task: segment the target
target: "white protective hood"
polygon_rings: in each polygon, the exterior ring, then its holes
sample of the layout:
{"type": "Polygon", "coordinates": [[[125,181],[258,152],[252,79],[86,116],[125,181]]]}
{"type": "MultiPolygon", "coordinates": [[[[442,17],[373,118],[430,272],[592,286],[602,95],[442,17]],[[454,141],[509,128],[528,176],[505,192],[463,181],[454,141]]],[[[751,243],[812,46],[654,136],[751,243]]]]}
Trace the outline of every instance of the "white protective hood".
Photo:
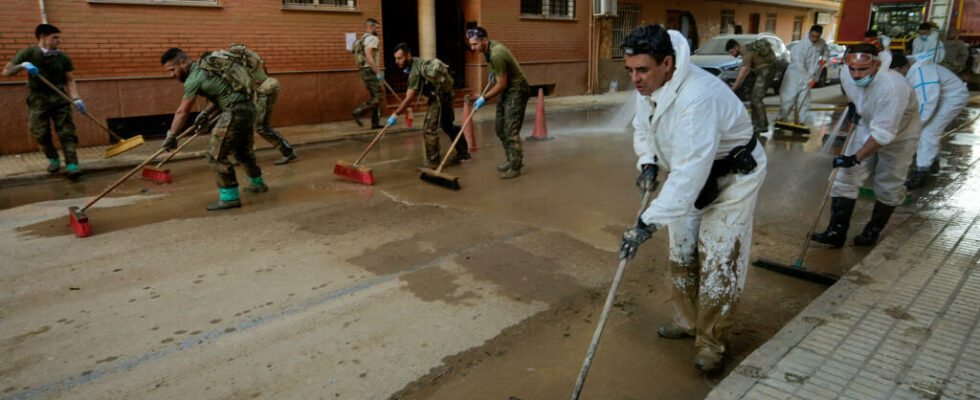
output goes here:
{"type": "Polygon", "coordinates": [[[918,130],[911,132],[908,122],[909,114],[918,118],[918,102],[904,76],[888,68],[892,58],[890,53],[883,52],[878,54],[882,65],[876,73],[871,83],[864,87],[857,87],[847,68],[841,74],[841,85],[849,100],[854,103],[861,118],[845,154],[852,154],[864,144],[872,136],[880,145],[884,146],[898,139],[903,139],[918,135],[918,130]]]}

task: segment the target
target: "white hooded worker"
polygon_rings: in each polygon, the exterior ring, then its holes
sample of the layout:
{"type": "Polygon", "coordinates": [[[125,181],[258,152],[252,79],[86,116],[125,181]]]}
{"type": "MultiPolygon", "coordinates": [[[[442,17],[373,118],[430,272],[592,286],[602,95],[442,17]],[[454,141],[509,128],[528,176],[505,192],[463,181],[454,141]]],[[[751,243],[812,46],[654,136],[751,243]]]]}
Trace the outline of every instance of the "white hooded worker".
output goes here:
{"type": "Polygon", "coordinates": [[[904,184],[919,136],[921,127],[918,115],[918,105],[911,87],[902,75],[882,66],[890,64],[891,54],[884,52],[880,53],[874,44],[862,43],[850,47],[845,54],[847,72],[841,74],[841,85],[850,102],[848,112],[857,123],[847,146],[832,162],[833,168],[840,168],[831,190],[832,201],[829,225],[825,231],[812,235],[812,240],[837,248],[844,245],[854,207],[862,184],[871,176],[876,200],[870,220],[854,241],[855,246],[871,246],[875,244],[895,208],[904,201],[906,193],[904,184]]]}
{"type": "Polygon", "coordinates": [[[785,72],[780,89],[781,106],[777,118],[777,127],[781,122],[788,121],[791,112],[795,109],[791,122],[795,125],[804,126],[810,106],[810,89],[814,87],[823,61],[828,55],[826,46],[821,37],[824,28],[818,25],[813,25],[809,31],[807,39],[799,41],[792,51],[791,56],[791,61],[785,72]]]}
{"type": "Polygon", "coordinates": [[[734,320],[735,308],[745,281],[751,243],[753,217],[758,192],[766,174],[766,156],[753,131],[752,122],[743,104],[722,80],[690,63],[690,47],[682,34],[659,25],[639,26],[622,41],[626,69],[639,94],[634,122],[634,149],[638,157],[639,176],[636,182],[642,192],[655,190],[658,171],[666,172],[666,179],[658,195],[644,211],[634,227],[625,232],[620,248],[620,258],[632,258],[640,245],[658,229],[669,228],[669,254],[673,291],[674,320],[657,328],[661,337],[673,339],[695,337],[695,367],[705,372],[719,369],[734,320]]]}
{"type": "Polygon", "coordinates": [[[938,172],[939,166],[938,155],[941,137],[945,128],[968,103],[970,95],[966,85],[958,76],[946,68],[927,60],[917,60],[913,65],[905,56],[896,56],[890,67],[905,76],[918,100],[918,112],[922,126],[921,135],[916,149],[915,162],[916,166],[906,182],[906,186],[911,189],[923,186],[930,173],[938,172]]]}
{"type": "Polygon", "coordinates": [[[944,59],[945,51],[940,35],[938,31],[933,31],[931,23],[921,23],[918,29],[917,35],[912,41],[912,56],[918,58],[923,59],[927,58],[935,63],[939,63],[944,59]]]}

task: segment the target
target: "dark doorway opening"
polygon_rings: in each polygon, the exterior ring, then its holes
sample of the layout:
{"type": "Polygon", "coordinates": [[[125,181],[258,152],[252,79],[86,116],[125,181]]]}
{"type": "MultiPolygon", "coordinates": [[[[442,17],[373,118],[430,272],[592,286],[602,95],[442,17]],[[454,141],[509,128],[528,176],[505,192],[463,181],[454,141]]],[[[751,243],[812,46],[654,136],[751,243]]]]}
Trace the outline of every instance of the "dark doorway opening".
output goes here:
{"type": "Polygon", "coordinates": [[[459,89],[465,87],[465,60],[467,45],[465,39],[465,21],[460,0],[436,0],[436,47],[437,57],[448,65],[453,76],[455,88],[459,89]]]}
{"type": "Polygon", "coordinates": [[[755,13],[749,15],[749,28],[747,33],[754,34],[759,33],[759,28],[760,24],[761,14],[755,13]]]}
{"type": "Polygon", "coordinates": [[[385,68],[385,79],[397,92],[405,92],[407,85],[407,76],[397,65],[395,61],[393,51],[397,44],[404,42],[412,49],[413,55],[417,56],[419,52],[418,31],[418,11],[417,0],[406,0],[402,1],[390,1],[382,2],[382,30],[383,44],[382,48],[385,68]]]}
{"type": "Polygon", "coordinates": [[[681,32],[688,40],[690,49],[694,50],[700,47],[699,44],[699,37],[695,20],[693,14],[687,11],[667,10],[666,21],[666,27],[681,32]]]}

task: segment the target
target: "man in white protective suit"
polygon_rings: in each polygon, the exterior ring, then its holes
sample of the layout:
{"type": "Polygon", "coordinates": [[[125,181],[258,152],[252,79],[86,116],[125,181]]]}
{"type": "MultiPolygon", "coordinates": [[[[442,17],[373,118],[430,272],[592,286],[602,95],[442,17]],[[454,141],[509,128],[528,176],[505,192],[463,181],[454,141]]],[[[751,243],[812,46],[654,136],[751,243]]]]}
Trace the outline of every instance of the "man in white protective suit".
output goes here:
{"type": "Polygon", "coordinates": [[[905,185],[911,189],[923,186],[930,173],[938,172],[939,166],[938,155],[941,137],[946,127],[968,103],[970,95],[966,85],[958,76],[946,68],[926,60],[915,60],[915,64],[910,64],[910,60],[903,56],[896,56],[891,64],[891,68],[904,75],[912,87],[918,101],[918,112],[922,126],[921,135],[916,149],[915,166],[905,185]]]}
{"type": "Polygon", "coordinates": [[[804,125],[810,106],[810,89],[814,87],[822,63],[829,55],[826,44],[821,37],[823,29],[820,25],[814,25],[809,32],[807,39],[799,41],[792,51],[790,63],[784,74],[783,80],[780,89],[781,106],[776,121],[789,121],[799,125],[804,125]],[[796,108],[795,114],[790,113],[796,108]]]}
{"type": "Polygon", "coordinates": [[[939,32],[932,30],[932,25],[928,23],[921,23],[917,32],[918,36],[912,40],[912,56],[922,59],[928,58],[935,63],[939,63],[944,59],[945,51],[939,32]],[[925,57],[922,55],[928,55],[925,57]]]}
{"type": "Polygon", "coordinates": [[[846,149],[833,159],[832,166],[840,169],[833,184],[830,221],[826,231],[812,235],[814,241],[839,248],[845,243],[851,217],[861,186],[869,177],[873,177],[873,187],[876,199],[871,218],[862,232],[853,240],[856,246],[873,246],[894,210],[906,197],[904,184],[921,128],[918,116],[918,105],[911,87],[902,75],[885,67],[891,63],[891,53],[881,52],[872,44],[863,43],[851,46],[844,57],[848,71],[841,74],[841,85],[850,102],[847,113],[858,122],[846,149]]]}
{"type": "Polygon", "coordinates": [[[633,258],[638,247],[658,229],[668,228],[670,243],[669,256],[673,290],[674,321],[657,328],[662,337],[675,339],[695,336],[695,367],[706,372],[719,368],[734,321],[735,308],[745,281],[751,243],[753,217],[758,192],[766,174],[766,155],[753,132],[752,122],[743,104],[723,81],[691,63],[688,42],[681,33],[656,24],[637,27],[622,43],[626,68],[638,92],[634,123],[634,149],[638,157],[639,176],[636,182],[642,192],[655,190],[657,173],[663,169],[666,179],[658,195],[644,211],[634,227],[625,232],[620,248],[620,258],[633,258]]]}

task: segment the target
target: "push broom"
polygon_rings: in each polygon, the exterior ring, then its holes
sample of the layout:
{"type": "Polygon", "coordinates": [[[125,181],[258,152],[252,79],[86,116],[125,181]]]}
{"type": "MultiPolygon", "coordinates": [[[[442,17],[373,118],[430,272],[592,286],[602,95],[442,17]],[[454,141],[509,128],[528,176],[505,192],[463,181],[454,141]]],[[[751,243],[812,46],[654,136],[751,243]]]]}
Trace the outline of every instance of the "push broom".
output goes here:
{"type": "Polygon", "coordinates": [[[802,104],[806,104],[810,98],[811,90],[807,90],[806,94],[801,102],[794,105],[794,122],[784,121],[775,121],[774,126],[776,128],[790,131],[795,133],[804,134],[810,134],[810,128],[799,121],[799,110],[802,104]]]}
{"type": "MultiPolygon", "coordinates": [[[[629,259],[626,257],[622,257],[607,296],[602,312],[579,373],[570,400],[578,400],[582,390],[594,356],[603,332],[605,324],[612,307],[614,299],[622,278],[629,259]]],[[[647,207],[651,196],[651,190],[645,190],[642,197],[641,206],[637,218],[639,219],[647,207]]]]}
{"type": "Polygon", "coordinates": [[[386,124],[377,134],[369,144],[356,159],[353,163],[349,163],[339,160],[336,162],[333,173],[351,180],[369,185],[373,185],[375,181],[373,174],[373,170],[370,168],[358,166],[367,154],[376,144],[384,134],[392,125],[386,124]]]}
{"type": "MultiPolygon", "coordinates": [[[[816,272],[807,269],[804,265],[804,261],[811,239],[812,234],[815,232],[821,216],[825,208],[838,172],[840,168],[834,168],[829,177],[829,182],[823,197],[816,216],[804,239],[798,258],[794,264],[788,265],[765,259],[761,257],[752,264],[778,273],[795,277],[801,279],[830,286],[835,283],[839,278],[833,275],[816,272]]],[[[846,151],[848,145],[853,137],[852,133],[856,124],[852,123],[848,129],[848,133],[843,146],[842,151],[846,151]]],[[[847,118],[846,111],[840,118],[847,118]]],[[[839,128],[834,134],[836,136],[839,132],[839,128]]]]}
{"type": "Polygon", "coordinates": [[[172,183],[172,177],[169,169],[163,169],[162,166],[171,159],[203,132],[208,131],[213,127],[217,120],[217,116],[207,123],[208,129],[204,129],[196,130],[193,135],[182,143],[155,166],[145,166],[142,171],[141,175],[141,179],[161,184],[168,183],[172,183]]]}
{"type": "MultiPolygon", "coordinates": [[[[459,190],[460,188],[458,176],[443,173],[442,170],[450,157],[454,153],[456,144],[464,136],[461,130],[455,138],[437,168],[434,170],[430,168],[419,168],[421,180],[441,186],[454,190],[459,190]]],[[[480,96],[484,97],[494,81],[494,76],[491,74],[488,82],[480,96]]],[[[467,117],[461,126],[466,127],[475,114],[477,110],[475,108],[467,117]]]]}
{"type": "MultiPolygon", "coordinates": [[[[84,115],[90,119],[113,137],[118,140],[118,143],[106,149],[104,154],[104,158],[110,158],[136,147],[144,143],[144,139],[142,135],[138,135],[128,139],[124,139],[119,136],[108,128],[103,122],[86,111],[79,111],[84,115]]],[[[42,81],[42,82],[68,102],[72,103],[73,101],[70,96],[59,89],[41,74],[34,75],[42,81]]]]}
{"type": "MultiPolygon", "coordinates": [[[[161,148],[144,161],[128,172],[96,196],[90,200],[82,207],[70,207],[69,212],[70,224],[77,237],[86,237],[92,234],[88,219],[84,212],[102,198],[120,185],[133,175],[144,167],[165,151],[167,149],[161,148]]],[[[179,135],[177,139],[184,137],[192,131],[199,131],[201,127],[197,126],[193,126],[179,135]]]]}

